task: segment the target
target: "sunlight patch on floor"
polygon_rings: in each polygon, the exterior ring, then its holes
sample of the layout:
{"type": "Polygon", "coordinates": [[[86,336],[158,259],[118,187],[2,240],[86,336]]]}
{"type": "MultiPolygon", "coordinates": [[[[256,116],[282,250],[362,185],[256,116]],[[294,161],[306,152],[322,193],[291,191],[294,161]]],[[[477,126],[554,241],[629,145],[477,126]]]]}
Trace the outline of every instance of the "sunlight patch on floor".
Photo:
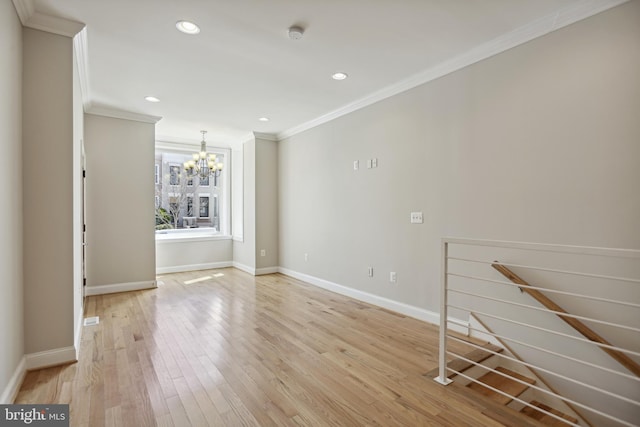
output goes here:
{"type": "Polygon", "coordinates": [[[188,285],[204,281],[208,280],[212,278],[211,276],[204,276],[202,277],[190,280],[189,280],[182,282],[186,285],[188,285]]]}

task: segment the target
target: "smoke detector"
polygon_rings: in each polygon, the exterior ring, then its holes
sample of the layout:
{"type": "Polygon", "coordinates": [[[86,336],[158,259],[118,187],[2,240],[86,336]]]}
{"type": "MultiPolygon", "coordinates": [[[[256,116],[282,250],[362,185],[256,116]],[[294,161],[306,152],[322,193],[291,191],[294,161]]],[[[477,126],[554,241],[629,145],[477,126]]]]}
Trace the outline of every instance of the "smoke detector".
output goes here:
{"type": "Polygon", "coordinates": [[[297,26],[291,26],[288,30],[288,35],[290,39],[294,40],[298,40],[302,38],[304,31],[303,27],[297,26]]]}

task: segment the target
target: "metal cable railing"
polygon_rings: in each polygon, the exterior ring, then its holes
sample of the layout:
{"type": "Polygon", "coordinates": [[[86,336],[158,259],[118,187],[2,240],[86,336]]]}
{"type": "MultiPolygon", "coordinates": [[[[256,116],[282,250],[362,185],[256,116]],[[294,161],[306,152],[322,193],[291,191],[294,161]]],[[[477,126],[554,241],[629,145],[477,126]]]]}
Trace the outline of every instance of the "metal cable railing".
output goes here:
{"type": "Polygon", "coordinates": [[[445,385],[457,376],[509,397],[516,406],[530,407],[550,417],[572,425],[584,426],[605,424],[635,426],[640,417],[640,345],[640,251],[634,250],[445,238],[442,242],[441,277],[441,320],[438,377],[434,380],[445,385]],[[505,373],[469,359],[464,354],[448,351],[446,341],[451,339],[491,354],[501,364],[505,364],[539,381],[533,385],[514,377],[508,379],[528,387],[534,395],[560,406],[554,410],[568,414],[566,418],[481,381],[477,378],[447,367],[447,356],[463,360],[481,372],[506,377],[505,373]],[[472,315],[482,327],[469,327],[470,335],[484,337],[506,349],[507,355],[489,350],[451,335],[447,332],[451,308],[457,316],[472,315]],[[517,268],[522,277],[530,272],[536,283],[531,286],[508,268],[517,268]],[[511,281],[495,279],[495,269],[511,281]],[[550,298],[562,298],[562,307],[550,298]],[[582,286],[578,280],[588,280],[588,286],[582,286]],[[584,321],[600,331],[594,332],[584,321]]]}

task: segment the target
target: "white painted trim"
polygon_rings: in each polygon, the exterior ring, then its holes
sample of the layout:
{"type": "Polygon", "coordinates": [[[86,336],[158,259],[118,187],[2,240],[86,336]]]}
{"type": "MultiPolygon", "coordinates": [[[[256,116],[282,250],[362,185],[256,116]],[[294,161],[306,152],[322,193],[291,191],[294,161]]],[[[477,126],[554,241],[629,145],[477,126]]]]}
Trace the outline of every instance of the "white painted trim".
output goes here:
{"type": "Polygon", "coordinates": [[[386,87],[362,98],[307,122],[293,127],[277,134],[277,140],[282,140],[363,108],[385,99],[434,80],[485,59],[579,21],[624,3],[629,0],[592,0],[575,3],[555,13],[546,16],[502,35],[478,46],[462,54],[443,62],[401,81],[386,87]]]}
{"type": "Polygon", "coordinates": [[[252,275],[255,275],[256,271],[256,269],[240,263],[233,261],[233,267],[243,271],[252,275]]]}
{"type": "Polygon", "coordinates": [[[77,361],[76,354],[76,350],[74,346],[67,347],[43,351],[26,355],[26,370],[32,370],[54,366],[77,361]]]}
{"type": "Polygon", "coordinates": [[[73,38],[77,34],[85,27],[86,24],[54,16],[44,14],[36,11],[31,16],[25,25],[27,27],[59,35],[73,38]]]}
{"type": "MultiPolygon", "coordinates": [[[[190,153],[194,151],[199,151],[201,140],[197,140],[185,138],[165,136],[156,135],[155,146],[157,150],[167,151],[184,152],[190,153]]],[[[221,151],[231,151],[229,144],[223,141],[215,140],[207,140],[207,149],[212,152],[221,151]]]]}
{"type": "Polygon", "coordinates": [[[84,310],[84,306],[80,311],[77,323],[78,324],[74,339],[74,344],[76,355],[76,359],[79,359],[80,351],[80,347],[82,335],[83,322],[84,310]]]}
{"type": "Polygon", "coordinates": [[[278,273],[280,269],[279,267],[265,267],[263,268],[259,268],[255,269],[255,274],[256,276],[269,274],[278,273]]]}
{"type": "Polygon", "coordinates": [[[14,372],[7,385],[0,396],[0,404],[11,404],[14,402],[26,374],[26,358],[27,357],[23,356],[17,366],[14,372]]]}
{"type": "MultiPolygon", "coordinates": [[[[239,141],[240,145],[242,145],[246,143],[255,141],[255,134],[252,132],[242,137],[239,141]]],[[[276,136],[277,138],[277,135],[276,136]]]]}
{"type": "Polygon", "coordinates": [[[85,26],[73,39],[74,49],[76,57],[76,60],[83,103],[84,111],[90,110],[91,105],[89,83],[88,53],[87,36],[87,30],[85,26]]]}
{"type": "Polygon", "coordinates": [[[141,122],[154,124],[163,118],[161,116],[157,116],[149,115],[116,109],[100,106],[92,106],[85,112],[89,114],[114,118],[141,122]]]}
{"type": "MultiPolygon", "coordinates": [[[[190,242],[213,241],[221,241],[230,240],[233,238],[228,235],[218,235],[201,233],[198,236],[197,227],[191,235],[181,235],[181,233],[167,234],[156,234],[156,243],[171,243],[190,242]]],[[[189,234],[189,231],[185,231],[184,234],[189,234]]]]}
{"type": "Polygon", "coordinates": [[[233,235],[232,239],[234,240],[232,241],[243,242],[244,242],[244,238],[243,235],[233,235]]]}
{"type": "Polygon", "coordinates": [[[161,267],[156,269],[156,274],[162,274],[182,272],[204,270],[223,268],[229,267],[233,267],[233,261],[223,261],[225,262],[203,263],[201,264],[183,265],[167,267],[161,267]]]}
{"type": "Polygon", "coordinates": [[[25,26],[33,14],[35,10],[33,0],[13,0],[13,3],[19,18],[23,26],[25,26]]]}
{"type": "Polygon", "coordinates": [[[255,139],[259,139],[277,142],[279,140],[278,139],[277,135],[273,134],[257,132],[253,132],[253,135],[255,139]]]}
{"type": "Polygon", "coordinates": [[[134,282],[110,284],[106,285],[93,286],[85,285],[85,295],[88,296],[108,294],[122,292],[134,291],[148,289],[152,289],[157,287],[156,280],[152,281],[148,281],[134,282]]]}
{"type": "MultiPolygon", "coordinates": [[[[348,287],[309,275],[281,267],[279,267],[279,272],[283,274],[327,290],[399,313],[420,320],[437,325],[440,323],[440,316],[438,313],[369,293],[348,287]]],[[[468,333],[468,322],[460,319],[449,318],[449,329],[467,335],[468,333]]]]}

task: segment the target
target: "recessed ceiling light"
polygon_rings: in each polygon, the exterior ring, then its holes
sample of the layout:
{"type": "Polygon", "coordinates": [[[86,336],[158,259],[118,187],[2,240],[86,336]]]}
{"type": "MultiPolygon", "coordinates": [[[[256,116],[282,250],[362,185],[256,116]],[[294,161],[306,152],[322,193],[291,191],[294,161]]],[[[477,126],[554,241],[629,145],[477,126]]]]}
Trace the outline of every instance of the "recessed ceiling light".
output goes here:
{"type": "Polygon", "coordinates": [[[180,31],[186,34],[194,35],[199,33],[200,32],[200,28],[194,23],[189,21],[183,21],[185,20],[181,21],[176,22],[176,28],[180,31]]]}
{"type": "Polygon", "coordinates": [[[259,121],[264,122],[268,122],[269,120],[270,119],[266,117],[262,117],[258,119],[259,121]]]}
{"type": "Polygon", "coordinates": [[[349,76],[345,73],[341,72],[337,72],[333,74],[332,77],[335,80],[343,80],[347,78],[349,76]]]}
{"type": "Polygon", "coordinates": [[[144,99],[149,102],[153,102],[156,103],[161,101],[157,98],[153,96],[146,96],[144,99]]]}

